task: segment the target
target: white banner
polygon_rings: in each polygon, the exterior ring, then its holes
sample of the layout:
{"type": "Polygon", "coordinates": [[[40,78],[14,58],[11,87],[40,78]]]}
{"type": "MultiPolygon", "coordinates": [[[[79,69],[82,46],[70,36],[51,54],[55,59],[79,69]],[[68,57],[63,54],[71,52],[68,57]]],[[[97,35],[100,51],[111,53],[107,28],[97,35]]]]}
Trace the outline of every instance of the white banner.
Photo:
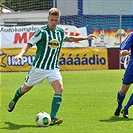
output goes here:
{"type": "MultiPolygon", "coordinates": [[[[27,43],[27,42],[31,37],[36,29],[40,28],[43,25],[31,25],[29,26],[21,26],[7,27],[3,27],[5,26],[0,27],[0,47],[3,48],[19,48],[23,47],[24,44],[27,43]]],[[[58,25],[63,28],[66,34],[72,36],[87,36],[87,32],[86,27],[80,28],[76,28],[75,26],[63,25],[58,25]]],[[[63,43],[63,47],[88,47],[88,41],[79,41],[81,42],[75,42],[71,43],[65,42],[67,43],[63,43]]]]}
{"type": "MultiPolygon", "coordinates": [[[[63,28],[66,34],[70,36],[85,36],[83,37],[87,36],[87,31],[86,27],[78,28],[74,26],[64,25],[58,25],[63,28]]],[[[74,42],[68,43],[70,42],[63,42],[63,47],[88,47],[89,45],[88,41],[84,40],[85,41],[74,42]]]]}

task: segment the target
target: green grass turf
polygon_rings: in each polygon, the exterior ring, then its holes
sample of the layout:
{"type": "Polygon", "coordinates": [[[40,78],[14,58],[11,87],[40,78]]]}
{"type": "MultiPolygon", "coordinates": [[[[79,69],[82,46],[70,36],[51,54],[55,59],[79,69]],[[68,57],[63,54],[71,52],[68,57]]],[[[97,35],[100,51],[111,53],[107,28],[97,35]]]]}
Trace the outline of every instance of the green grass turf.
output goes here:
{"type": "MultiPolygon", "coordinates": [[[[133,117],[132,106],[129,110],[129,118],[125,120],[122,116],[118,117],[113,117],[113,114],[116,108],[117,104],[116,99],[116,95],[121,85],[121,81],[124,71],[125,70],[105,70],[101,71],[61,71],[63,77],[64,85],[63,100],[59,111],[57,117],[63,118],[64,122],[60,125],[45,127],[37,127],[35,122],[35,118],[36,114],[42,111],[50,112],[52,98],[54,93],[52,88],[46,79],[42,84],[37,85],[29,92],[22,97],[18,102],[14,111],[10,113],[6,110],[9,102],[12,98],[18,87],[23,84],[25,76],[27,75],[27,72],[13,72],[1,73],[1,85],[0,90],[1,88],[0,95],[1,96],[0,113],[1,122],[0,129],[0,133],[133,133],[133,117]]],[[[129,97],[132,92],[132,85],[127,94],[125,99],[124,104],[126,103],[129,97]]]]}

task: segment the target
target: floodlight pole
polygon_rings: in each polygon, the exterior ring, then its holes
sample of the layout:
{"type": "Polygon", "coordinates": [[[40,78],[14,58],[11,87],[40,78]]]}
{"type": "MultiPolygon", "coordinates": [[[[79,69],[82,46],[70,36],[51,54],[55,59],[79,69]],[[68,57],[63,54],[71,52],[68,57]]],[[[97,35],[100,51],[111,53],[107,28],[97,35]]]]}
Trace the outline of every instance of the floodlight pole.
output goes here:
{"type": "Polygon", "coordinates": [[[123,9],[120,9],[120,43],[121,45],[122,38],[121,34],[122,26],[122,13],[123,9]]]}
{"type": "Polygon", "coordinates": [[[57,8],[57,0],[53,0],[53,7],[57,8]]]}
{"type": "MultiPolygon", "coordinates": [[[[119,26],[120,32],[120,45],[122,41],[121,31],[122,29],[122,13],[123,9],[120,9],[120,15],[119,13],[120,17],[120,28],[119,26]]],[[[119,69],[121,69],[120,56],[121,58],[120,51],[119,53],[119,69]]]]}

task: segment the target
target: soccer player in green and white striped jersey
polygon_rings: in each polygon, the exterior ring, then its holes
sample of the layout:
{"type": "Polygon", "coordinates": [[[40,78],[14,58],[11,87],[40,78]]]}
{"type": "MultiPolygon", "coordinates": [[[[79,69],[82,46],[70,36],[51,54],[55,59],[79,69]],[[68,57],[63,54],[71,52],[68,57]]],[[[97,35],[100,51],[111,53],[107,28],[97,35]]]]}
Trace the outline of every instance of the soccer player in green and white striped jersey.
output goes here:
{"type": "Polygon", "coordinates": [[[59,72],[58,58],[63,41],[72,42],[80,41],[85,40],[91,40],[95,38],[95,36],[91,34],[86,37],[78,36],[66,36],[64,30],[61,28],[57,26],[60,20],[60,17],[61,13],[59,9],[55,8],[51,8],[49,11],[48,20],[48,24],[40,28],[39,30],[35,31],[33,35],[26,45],[25,44],[19,54],[14,57],[14,61],[18,60],[22,61],[22,56],[27,52],[29,48],[36,44],[37,47],[36,56],[31,68],[28,73],[25,79],[25,82],[23,86],[19,87],[15,94],[13,98],[10,102],[8,106],[8,112],[12,112],[16,104],[20,97],[30,90],[33,86],[40,83],[46,78],[47,78],[49,82],[52,86],[54,90],[54,94],[51,107],[51,114],[50,112],[51,120],[51,125],[58,124],[60,124],[64,121],[60,118],[57,118],[56,115],[59,109],[62,100],[63,84],[62,77],[60,71],[59,72]]]}
{"type": "Polygon", "coordinates": [[[56,30],[52,31],[50,29],[47,24],[46,26],[42,27],[42,28],[35,32],[33,36],[28,43],[31,45],[31,46],[36,44],[36,45],[38,49],[36,53],[36,57],[33,63],[33,67],[34,65],[35,67],[47,70],[51,69],[58,68],[58,64],[57,62],[59,53],[62,46],[62,41],[65,39],[67,39],[67,37],[65,37],[64,32],[61,28],[57,27],[56,26],[56,30]]]}

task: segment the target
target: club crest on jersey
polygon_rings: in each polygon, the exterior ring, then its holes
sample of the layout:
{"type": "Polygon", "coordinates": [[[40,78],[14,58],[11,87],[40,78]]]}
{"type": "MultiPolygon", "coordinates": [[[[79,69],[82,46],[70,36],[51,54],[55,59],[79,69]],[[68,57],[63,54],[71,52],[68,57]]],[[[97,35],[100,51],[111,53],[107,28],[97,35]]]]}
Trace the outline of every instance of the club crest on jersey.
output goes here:
{"type": "Polygon", "coordinates": [[[48,42],[48,44],[51,48],[56,49],[59,45],[59,41],[55,39],[51,40],[48,42]]]}

